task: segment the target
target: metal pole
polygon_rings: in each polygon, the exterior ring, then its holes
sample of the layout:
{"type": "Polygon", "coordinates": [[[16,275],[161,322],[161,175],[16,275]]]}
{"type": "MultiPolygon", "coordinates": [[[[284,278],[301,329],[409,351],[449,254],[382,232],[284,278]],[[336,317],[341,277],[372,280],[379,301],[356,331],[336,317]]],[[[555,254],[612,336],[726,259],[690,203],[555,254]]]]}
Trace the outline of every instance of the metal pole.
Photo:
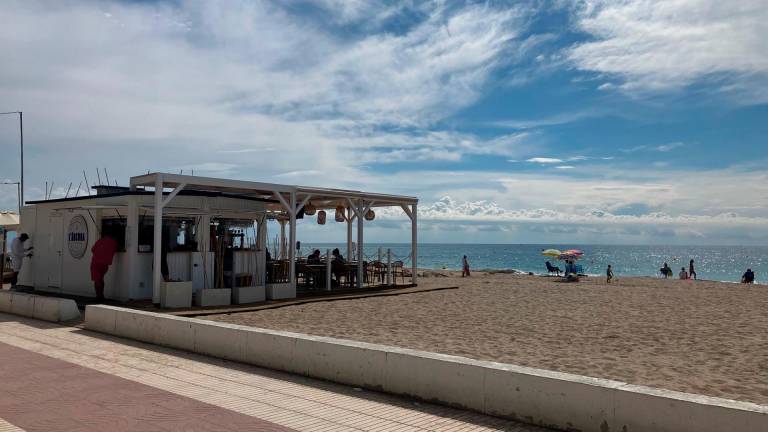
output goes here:
{"type": "Polygon", "coordinates": [[[20,176],[20,186],[19,190],[20,200],[23,205],[24,201],[24,148],[23,125],[23,112],[19,111],[20,138],[20,167],[21,171],[20,176]]]}
{"type": "Polygon", "coordinates": [[[23,125],[23,111],[14,111],[10,112],[1,112],[0,115],[19,114],[20,140],[20,179],[19,196],[19,200],[21,203],[19,207],[23,206],[24,200],[24,148],[23,125]]]}

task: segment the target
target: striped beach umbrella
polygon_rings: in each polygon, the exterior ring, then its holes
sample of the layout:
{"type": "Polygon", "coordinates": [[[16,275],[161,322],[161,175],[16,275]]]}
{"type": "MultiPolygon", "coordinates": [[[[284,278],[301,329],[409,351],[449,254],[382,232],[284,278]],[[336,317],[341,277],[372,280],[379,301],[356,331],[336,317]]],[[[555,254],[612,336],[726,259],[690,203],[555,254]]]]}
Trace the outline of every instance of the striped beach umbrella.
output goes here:
{"type": "Polygon", "coordinates": [[[562,253],[562,252],[556,249],[544,249],[546,250],[542,250],[541,254],[545,256],[558,257],[563,254],[562,253]]]}

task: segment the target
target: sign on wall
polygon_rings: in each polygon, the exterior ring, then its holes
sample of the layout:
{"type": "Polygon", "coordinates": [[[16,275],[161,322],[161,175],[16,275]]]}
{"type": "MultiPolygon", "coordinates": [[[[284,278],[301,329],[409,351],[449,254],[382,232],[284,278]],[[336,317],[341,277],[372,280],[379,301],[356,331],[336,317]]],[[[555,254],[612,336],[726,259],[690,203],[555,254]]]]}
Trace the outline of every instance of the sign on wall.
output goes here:
{"type": "Polygon", "coordinates": [[[75,215],[70,221],[68,228],[67,235],[68,249],[70,254],[73,258],[80,259],[85,255],[88,245],[88,225],[86,219],[81,215],[75,215]]]}

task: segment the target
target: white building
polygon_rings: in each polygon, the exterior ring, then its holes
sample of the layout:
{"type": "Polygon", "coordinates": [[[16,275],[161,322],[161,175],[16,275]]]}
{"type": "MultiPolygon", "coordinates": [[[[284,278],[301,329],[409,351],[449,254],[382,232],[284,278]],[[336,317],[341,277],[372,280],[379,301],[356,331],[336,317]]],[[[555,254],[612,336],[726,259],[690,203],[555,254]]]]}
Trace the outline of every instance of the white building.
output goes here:
{"type": "MultiPolygon", "coordinates": [[[[296,261],[296,217],[311,213],[329,210],[340,214],[347,227],[347,257],[353,256],[352,245],[356,241],[357,256],[363,257],[365,216],[372,208],[399,207],[408,215],[412,226],[411,283],[416,284],[417,228],[417,198],[346,190],[274,184],[160,173],[131,177],[129,188],[98,186],[96,195],[28,202],[21,210],[21,231],[29,234],[35,255],[26,261],[20,277],[20,284],[31,286],[37,290],[84,296],[95,296],[90,275],[91,248],[102,232],[110,234],[120,246],[106,277],[106,297],[122,301],[152,299],[154,303],[163,303],[171,291],[181,295],[181,304],[187,303],[187,292],[206,304],[206,295],[219,304],[229,304],[230,294],[235,301],[296,297],[297,280],[296,261]],[[267,262],[267,219],[280,221],[282,240],[282,259],[267,262]]],[[[362,287],[367,280],[368,263],[358,260],[355,273],[347,275],[347,281],[362,287]]],[[[329,283],[332,271],[324,273],[329,283]]],[[[336,223],[330,214],[328,223],[336,223]]]]}

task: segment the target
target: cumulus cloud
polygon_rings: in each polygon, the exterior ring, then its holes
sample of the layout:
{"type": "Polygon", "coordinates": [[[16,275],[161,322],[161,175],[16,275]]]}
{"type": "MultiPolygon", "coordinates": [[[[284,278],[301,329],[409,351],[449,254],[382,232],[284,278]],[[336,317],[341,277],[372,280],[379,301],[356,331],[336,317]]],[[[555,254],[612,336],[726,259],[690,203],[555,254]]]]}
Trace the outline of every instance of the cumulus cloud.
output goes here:
{"type": "Polygon", "coordinates": [[[764,87],[768,80],[768,48],[763,39],[768,30],[768,8],[763,0],[743,0],[735,2],[725,2],[717,0],[585,0],[575,16],[578,28],[591,36],[591,40],[575,45],[567,54],[570,61],[582,70],[595,72],[609,79],[601,88],[616,87],[635,94],[679,89],[703,80],[715,82],[720,89],[749,97],[749,102],[760,102],[768,100],[764,87]]]}
{"type": "MultiPolygon", "coordinates": [[[[385,19],[405,8],[416,8],[410,24],[397,33],[361,24],[354,37],[340,38],[333,25],[295,14],[302,2],[277,3],[244,1],[144,3],[73,1],[63,6],[40,1],[9,0],[1,3],[0,49],[7,54],[0,72],[0,97],[4,105],[25,110],[27,146],[27,189],[30,195],[47,179],[62,184],[80,178],[81,169],[104,165],[124,184],[129,176],[142,172],[190,170],[264,179],[292,171],[312,171],[332,183],[343,177],[360,178],[363,164],[417,161],[458,161],[467,154],[517,156],[532,135],[521,133],[488,138],[434,128],[436,122],[473,103],[480,96],[494,71],[517,60],[531,11],[524,6],[501,7],[469,3],[448,7],[440,2],[386,4],[364,1],[342,2],[317,0],[316,8],[337,13],[339,25],[385,19]]],[[[9,123],[0,140],[15,140],[15,125],[9,123]]],[[[0,191],[5,206],[16,202],[11,191],[0,191]]]]}

